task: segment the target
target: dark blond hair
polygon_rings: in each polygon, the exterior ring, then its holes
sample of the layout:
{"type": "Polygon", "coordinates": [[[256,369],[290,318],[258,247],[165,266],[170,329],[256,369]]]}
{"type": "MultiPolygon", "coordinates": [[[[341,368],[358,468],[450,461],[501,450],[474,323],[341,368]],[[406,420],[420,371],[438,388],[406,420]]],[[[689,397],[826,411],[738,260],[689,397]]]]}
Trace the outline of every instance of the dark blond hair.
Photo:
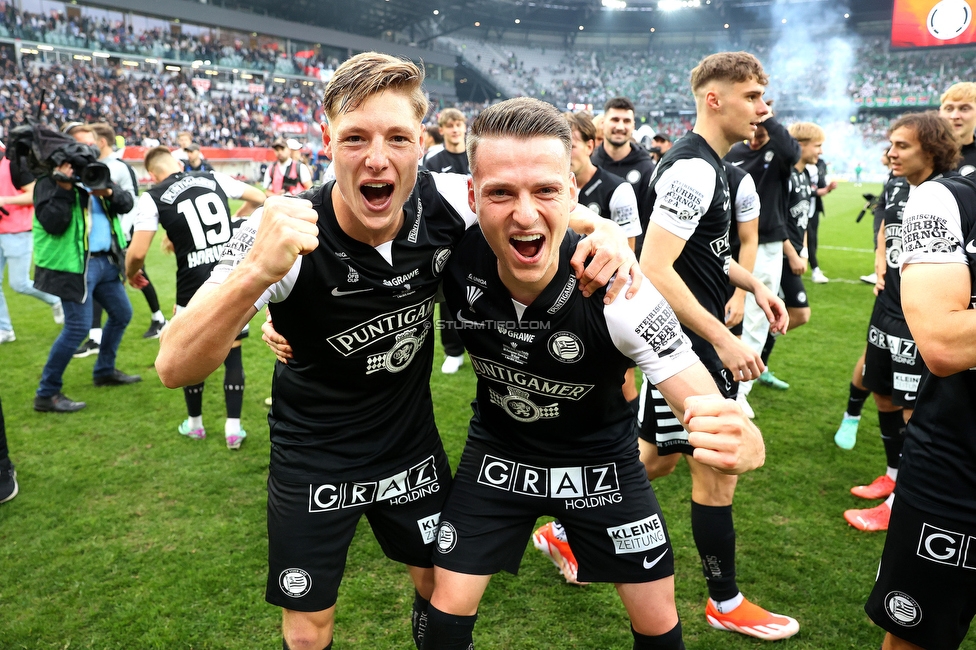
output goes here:
{"type": "Polygon", "coordinates": [[[411,61],[375,52],[367,52],[352,57],[339,66],[326,88],[324,96],[324,108],[329,122],[338,116],[355,110],[364,102],[371,97],[386,90],[394,90],[408,95],[414,110],[414,116],[419,123],[426,114],[429,104],[423,92],[424,70],[411,61]]]}
{"type": "Polygon", "coordinates": [[[948,121],[943,118],[935,111],[927,111],[920,113],[911,113],[904,115],[891,125],[888,132],[889,137],[895,131],[900,128],[906,128],[913,131],[923,151],[932,156],[933,171],[938,174],[955,169],[960,158],[960,145],[955,136],[948,121]]]}
{"type": "Polygon", "coordinates": [[[976,83],[970,82],[959,82],[949,87],[941,96],[940,103],[944,104],[948,101],[959,102],[967,102],[976,103],[976,83]]]}
{"type": "Polygon", "coordinates": [[[173,158],[172,154],[168,147],[161,145],[148,150],[144,158],[144,163],[145,169],[151,173],[155,173],[156,168],[161,161],[164,160],[163,156],[168,156],[173,158]]]}
{"type": "Polygon", "coordinates": [[[577,113],[567,112],[563,114],[567,120],[572,130],[578,132],[583,143],[596,140],[596,128],[591,117],[588,113],[583,112],[577,113]]]}
{"type": "Polygon", "coordinates": [[[732,83],[738,83],[747,81],[752,77],[760,84],[765,86],[769,80],[759,60],[751,53],[743,52],[725,52],[713,54],[704,58],[691,72],[691,84],[693,93],[697,96],[702,89],[709,83],[713,81],[722,81],[732,83]]]}
{"type": "Polygon", "coordinates": [[[457,121],[466,122],[466,117],[461,111],[455,108],[447,108],[440,113],[437,121],[439,126],[443,127],[453,122],[457,121]]]}
{"type": "Polygon", "coordinates": [[[113,146],[115,143],[116,135],[112,126],[105,122],[98,122],[90,125],[96,136],[96,138],[104,138],[109,146],[113,146]]]}
{"type": "Polygon", "coordinates": [[[825,133],[819,125],[811,122],[798,122],[788,126],[788,131],[793,138],[800,142],[813,141],[817,141],[821,142],[825,140],[825,133]]]}
{"type": "Polygon", "coordinates": [[[493,105],[481,113],[472,123],[466,145],[470,168],[474,169],[477,146],[482,138],[509,137],[523,140],[536,137],[556,138],[560,140],[569,156],[572,148],[572,138],[569,123],[553,105],[533,98],[521,97],[512,99],[493,105]]]}

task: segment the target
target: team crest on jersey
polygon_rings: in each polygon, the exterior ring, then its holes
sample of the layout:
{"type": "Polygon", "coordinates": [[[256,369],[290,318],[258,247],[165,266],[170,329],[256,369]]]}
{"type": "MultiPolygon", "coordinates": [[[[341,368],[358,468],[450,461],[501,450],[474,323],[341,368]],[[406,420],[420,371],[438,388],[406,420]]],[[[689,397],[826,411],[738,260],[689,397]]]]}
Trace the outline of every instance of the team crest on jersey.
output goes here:
{"type": "Polygon", "coordinates": [[[457,532],[453,525],[446,521],[442,521],[439,526],[436,539],[437,547],[439,552],[445,554],[450,553],[456,546],[458,538],[457,532]]]}
{"type": "Polygon", "coordinates": [[[384,353],[373,355],[367,358],[366,375],[383,370],[393,373],[399,373],[407,367],[422,347],[431,327],[430,323],[425,321],[419,328],[415,328],[399,333],[392,348],[384,353]]]}
{"type": "Polygon", "coordinates": [[[552,306],[547,310],[549,314],[555,314],[564,306],[571,296],[576,287],[577,281],[575,277],[571,275],[559,296],[552,306]]]}
{"type": "Polygon", "coordinates": [[[475,312],[474,303],[483,295],[483,291],[477,287],[469,285],[466,289],[466,299],[469,306],[471,312],[475,312]]]}
{"type": "Polygon", "coordinates": [[[584,348],[580,339],[575,334],[565,331],[554,333],[549,339],[548,346],[550,352],[555,359],[563,363],[574,363],[580,360],[584,354],[584,348]]]}
{"type": "Polygon", "coordinates": [[[884,602],[886,612],[891,619],[898,624],[904,627],[914,627],[922,620],[922,611],[916,600],[904,592],[898,591],[891,591],[886,596],[884,602]]]}
{"type": "Polygon", "coordinates": [[[594,202],[587,205],[587,208],[593,212],[597,215],[601,215],[601,209],[599,204],[595,202],[594,202]]]}
{"type": "Polygon", "coordinates": [[[559,410],[558,403],[542,406],[535,404],[530,398],[530,392],[510,386],[507,388],[509,395],[502,395],[489,387],[490,402],[500,407],[512,418],[523,423],[530,423],[542,419],[554,418],[559,416],[559,410]]]}
{"type": "Polygon", "coordinates": [[[886,248],[885,252],[888,266],[894,268],[898,268],[902,249],[901,228],[900,224],[885,224],[886,248]]]}
{"type": "Polygon", "coordinates": [[[774,152],[770,150],[765,153],[764,157],[764,161],[767,163],[771,162],[774,157],[774,152]]]}
{"type": "Polygon", "coordinates": [[[434,276],[439,276],[443,271],[452,253],[451,249],[446,247],[442,247],[435,252],[432,263],[432,268],[434,276]]]}
{"type": "Polygon", "coordinates": [[[293,598],[299,598],[304,596],[310,591],[312,582],[309,574],[301,568],[288,568],[279,575],[279,586],[284,594],[293,598]]]}
{"type": "Polygon", "coordinates": [[[635,185],[640,181],[641,177],[640,171],[636,169],[633,169],[628,172],[625,179],[633,185],[635,185]]]}
{"type": "Polygon", "coordinates": [[[347,281],[349,283],[357,283],[360,279],[360,275],[353,267],[349,266],[348,268],[347,281]]]}

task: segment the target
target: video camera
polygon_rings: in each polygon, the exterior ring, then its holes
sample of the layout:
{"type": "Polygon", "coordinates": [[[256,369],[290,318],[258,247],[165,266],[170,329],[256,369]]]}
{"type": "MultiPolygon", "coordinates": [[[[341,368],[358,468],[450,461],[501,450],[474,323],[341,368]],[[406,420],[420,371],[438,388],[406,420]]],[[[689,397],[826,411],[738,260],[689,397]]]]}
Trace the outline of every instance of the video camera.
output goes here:
{"type": "Polygon", "coordinates": [[[98,190],[109,188],[111,181],[110,169],[98,160],[100,152],[96,147],[78,142],[72,137],[29,120],[26,124],[11,129],[5,157],[11,161],[12,183],[19,189],[41,176],[49,175],[57,182],[79,182],[89,189],[98,190]],[[74,174],[71,178],[56,169],[67,162],[71,164],[74,174]]]}
{"type": "Polygon", "coordinates": [[[866,201],[865,205],[856,217],[856,223],[859,223],[868,211],[873,212],[879,205],[880,197],[876,195],[868,193],[864,193],[862,196],[866,201]]]}

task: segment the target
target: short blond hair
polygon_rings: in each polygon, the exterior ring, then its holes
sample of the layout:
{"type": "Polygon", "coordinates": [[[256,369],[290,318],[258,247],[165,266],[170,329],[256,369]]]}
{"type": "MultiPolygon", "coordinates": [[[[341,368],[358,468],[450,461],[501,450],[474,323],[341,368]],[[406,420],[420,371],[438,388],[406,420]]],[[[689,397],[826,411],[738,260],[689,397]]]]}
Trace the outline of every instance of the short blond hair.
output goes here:
{"type": "Polygon", "coordinates": [[[976,83],[972,82],[959,82],[949,87],[941,96],[940,103],[944,104],[949,101],[956,102],[968,102],[976,104],[976,83]]]}
{"type": "Polygon", "coordinates": [[[468,136],[466,148],[470,167],[473,173],[475,166],[475,159],[477,147],[483,138],[500,138],[509,137],[522,140],[538,137],[559,139],[569,158],[572,148],[572,137],[569,122],[553,105],[533,98],[518,97],[493,105],[478,115],[473,122],[468,136]]]}
{"type": "Polygon", "coordinates": [[[437,122],[440,127],[444,127],[456,121],[466,122],[466,117],[459,109],[451,107],[453,108],[446,108],[439,114],[437,122]]]}
{"type": "Polygon", "coordinates": [[[408,95],[414,110],[414,116],[419,123],[427,113],[429,104],[422,87],[425,76],[423,68],[408,60],[376,52],[365,52],[346,60],[336,71],[325,89],[324,98],[324,108],[328,120],[332,121],[338,116],[355,110],[369,98],[386,90],[401,92],[408,95]]]}
{"type": "Polygon", "coordinates": [[[722,81],[732,83],[738,83],[747,81],[752,77],[761,85],[767,85],[769,80],[760,61],[753,55],[747,52],[723,52],[710,55],[704,58],[691,72],[691,85],[693,93],[697,96],[700,91],[709,83],[713,81],[722,81]]]}
{"type": "Polygon", "coordinates": [[[788,131],[793,138],[800,142],[812,141],[821,142],[825,141],[825,131],[818,125],[811,122],[798,122],[788,126],[788,131]]]}
{"type": "Polygon", "coordinates": [[[160,163],[167,157],[175,159],[168,147],[162,145],[149,149],[146,153],[144,159],[144,167],[151,173],[155,173],[160,163]]]}

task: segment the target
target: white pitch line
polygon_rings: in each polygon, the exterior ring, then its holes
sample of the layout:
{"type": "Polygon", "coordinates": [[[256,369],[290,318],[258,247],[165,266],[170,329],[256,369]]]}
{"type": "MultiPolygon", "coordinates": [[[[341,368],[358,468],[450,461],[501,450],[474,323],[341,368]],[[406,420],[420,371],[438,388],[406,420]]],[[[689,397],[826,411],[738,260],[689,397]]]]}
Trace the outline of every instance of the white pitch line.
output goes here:
{"type": "Polygon", "coordinates": [[[876,252],[872,249],[867,249],[847,247],[834,246],[824,245],[819,245],[818,249],[832,250],[848,252],[867,253],[873,254],[876,252]]]}

